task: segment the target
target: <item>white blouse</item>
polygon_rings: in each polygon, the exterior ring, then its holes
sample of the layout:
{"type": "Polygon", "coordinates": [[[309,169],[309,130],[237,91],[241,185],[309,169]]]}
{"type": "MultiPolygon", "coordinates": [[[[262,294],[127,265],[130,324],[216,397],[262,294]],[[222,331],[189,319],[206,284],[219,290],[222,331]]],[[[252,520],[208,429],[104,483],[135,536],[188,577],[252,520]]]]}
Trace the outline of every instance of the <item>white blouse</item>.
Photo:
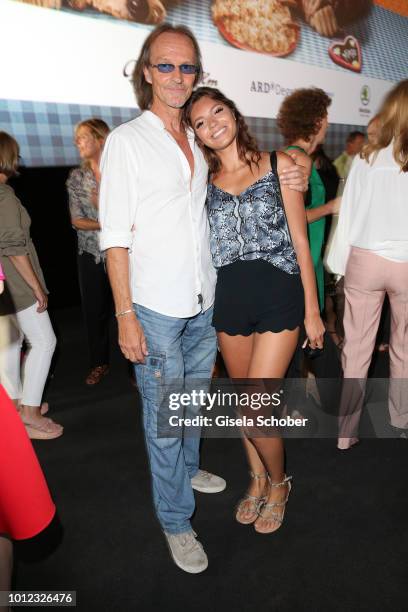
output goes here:
{"type": "Polygon", "coordinates": [[[389,146],[379,151],[375,159],[369,163],[356,155],[343,193],[338,225],[334,242],[327,259],[330,269],[337,274],[344,275],[351,245],[369,250],[387,259],[398,262],[408,262],[408,172],[402,172],[393,155],[393,141],[389,146]]]}

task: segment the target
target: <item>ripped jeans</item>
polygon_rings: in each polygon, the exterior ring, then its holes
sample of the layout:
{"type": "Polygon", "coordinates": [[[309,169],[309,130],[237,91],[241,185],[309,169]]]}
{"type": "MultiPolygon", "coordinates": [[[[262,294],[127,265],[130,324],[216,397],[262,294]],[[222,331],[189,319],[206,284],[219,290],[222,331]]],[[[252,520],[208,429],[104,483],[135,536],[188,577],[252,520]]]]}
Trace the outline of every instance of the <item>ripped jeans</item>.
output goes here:
{"type": "Polygon", "coordinates": [[[144,364],[135,364],[135,369],[137,384],[142,400],[145,441],[151,470],[153,501],[158,519],[164,531],[171,534],[176,534],[191,531],[190,518],[195,510],[195,502],[190,480],[198,471],[200,437],[158,437],[157,432],[158,415],[166,382],[175,380],[187,383],[189,379],[208,380],[209,385],[216,354],[216,333],[211,324],[213,307],[190,318],[179,318],[163,315],[135,303],[134,308],[145,334],[149,353],[144,364]]]}

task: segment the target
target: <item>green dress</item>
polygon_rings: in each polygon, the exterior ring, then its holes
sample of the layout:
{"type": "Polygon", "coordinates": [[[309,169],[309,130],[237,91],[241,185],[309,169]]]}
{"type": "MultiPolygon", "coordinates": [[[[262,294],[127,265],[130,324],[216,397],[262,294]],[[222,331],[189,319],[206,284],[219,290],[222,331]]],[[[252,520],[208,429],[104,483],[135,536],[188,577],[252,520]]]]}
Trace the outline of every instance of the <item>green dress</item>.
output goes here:
{"type": "MultiPolygon", "coordinates": [[[[308,224],[308,235],[310,247],[316,278],[320,310],[322,311],[324,307],[324,270],[322,257],[322,253],[325,231],[325,216],[320,219],[308,224]]],[[[306,205],[306,209],[312,209],[325,204],[326,198],[326,193],[324,185],[314,164],[312,164],[311,174],[309,180],[309,190],[306,205]]],[[[293,145],[286,148],[286,150],[295,149],[299,150],[307,154],[301,147],[293,145]]]]}

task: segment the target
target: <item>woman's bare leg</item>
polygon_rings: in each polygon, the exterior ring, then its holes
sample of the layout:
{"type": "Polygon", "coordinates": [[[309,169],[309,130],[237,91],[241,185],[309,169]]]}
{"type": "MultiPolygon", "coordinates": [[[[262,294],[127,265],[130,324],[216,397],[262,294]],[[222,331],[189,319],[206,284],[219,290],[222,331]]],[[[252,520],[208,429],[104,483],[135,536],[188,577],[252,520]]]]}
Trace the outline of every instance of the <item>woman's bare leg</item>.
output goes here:
{"type": "MultiPolygon", "coordinates": [[[[277,334],[270,332],[248,336],[229,336],[224,333],[219,333],[218,337],[220,348],[229,376],[234,379],[248,378],[253,379],[283,379],[296,347],[299,329],[291,330],[285,330],[277,334]]],[[[255,474],[263,474],[267,471],[272,483],[277,483],[282,481],[284,477],[284,446],[281,437],[271,437],[265,438],[255,437],[251,439],[244,437],[243,441],[250,469],[255,474]]],[[[260,479],[253,479],[250,484],[248,494],[255,497],[261,497],[268,489],[266,480],[260,479]]],[[[271,487],[269,493],[268,502],[283,500],[287,493],[287,487],[275,488],[271,487]]],[[[241,513],[243,520],[249,520],[253,514],[253,505],[249,502],[244,513],[245,505],[241,513]]],[[[277,523],[272,519],[264,519],[258,518],[260,530],[265,523],[269,529],[272,523],[277,523]]]]}
{"type": "MultiPolygon", "coordinates": [[[[266,332],[261,334],[255,334],[250,366],[248,372],[248,379],[283,379],[294,353],[297,344],[299,329],[291,330],[285,330],[279,333],[266,332]]],[[[283,440],[279,437],[253,437],[251,440],[269,475],[271,484],[281,483],[284,479],[284,447],[283,440]]],[[[276,530],[281,524],[271,516],[266,515],[265,518],[260,515],[254,524],[258,532],[270,532],[276,530]]],[[[278,502],[283,502],[288,494],[288,485],[278,487],[270,487],[268,495],[267,503],[278,502]]],[[[279,506],[275,509],[277,514],[281,514],[279,506]]]]}
{"type": "MultiPolygon", "coordinates": [[[[236,336],[230,336],[221,331],[218,335],[218,341],[226,369],[231,379],[247,379],[253,350],[254,334],[247,336],[238,335],[236,336]]],[[[249,467],[252,473],[258,475],[265,474],[265,467],[256,450],[252,443],[248,440],[244,434],[242,439],[249,467]]],[[[263,497],[267,483],[266,479],[251,479],[247,493],[254,497],[263,497]]],[[[250,503],[240,505],[240,516],[244,522],[249,521],[254,516],[253,505],[250,503]]]]}
{"type": "MultiPolygon", "coordinates": [[[[248,336],[236,335],[238,336],[230,336],[222,332],[218,334],[218,341],[226,369],[231,379],[247,379],[252,357],[255,333],[248,336]]],[[[255,448],[247,438],[243,436],[243,443],[251,473],[260,474],[265,473],[265,468],[255,448]]],[[[261,495],[264,488],[265,482],[254,480],[250,485],[249,494],[257,496],[261,495]]]]}

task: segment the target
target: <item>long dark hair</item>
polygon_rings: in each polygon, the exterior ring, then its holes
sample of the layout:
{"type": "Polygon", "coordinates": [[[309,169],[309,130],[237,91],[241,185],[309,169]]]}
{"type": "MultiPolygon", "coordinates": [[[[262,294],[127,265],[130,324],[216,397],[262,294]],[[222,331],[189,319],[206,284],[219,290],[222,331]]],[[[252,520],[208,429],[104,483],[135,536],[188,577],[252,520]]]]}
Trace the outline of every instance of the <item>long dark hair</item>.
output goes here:
{"type": "MultiPolygon", "coordinates": [[[[256,140],[250,133],[244,118],[233,101],[228,98],[218,89],[209,87],[201,87],[194,91],[192,95],[183,108],[183,121],[188,127],[192,127],[191,118],[191,113],[193,105],[201,99],[207,97],[228,107],[231,111],[235,118],[237,127],[237,133],[236,137],[238,154],[240,159],[248,164],[250,168],[254,164],[258,165],[261,155],[256,140]]],[[[200,140],[196,135],[197,142],[202,150],[206,159],[211,174],[216,174],[221,169],[221,162],[216,152],[205,145],[200,140]]]]}

